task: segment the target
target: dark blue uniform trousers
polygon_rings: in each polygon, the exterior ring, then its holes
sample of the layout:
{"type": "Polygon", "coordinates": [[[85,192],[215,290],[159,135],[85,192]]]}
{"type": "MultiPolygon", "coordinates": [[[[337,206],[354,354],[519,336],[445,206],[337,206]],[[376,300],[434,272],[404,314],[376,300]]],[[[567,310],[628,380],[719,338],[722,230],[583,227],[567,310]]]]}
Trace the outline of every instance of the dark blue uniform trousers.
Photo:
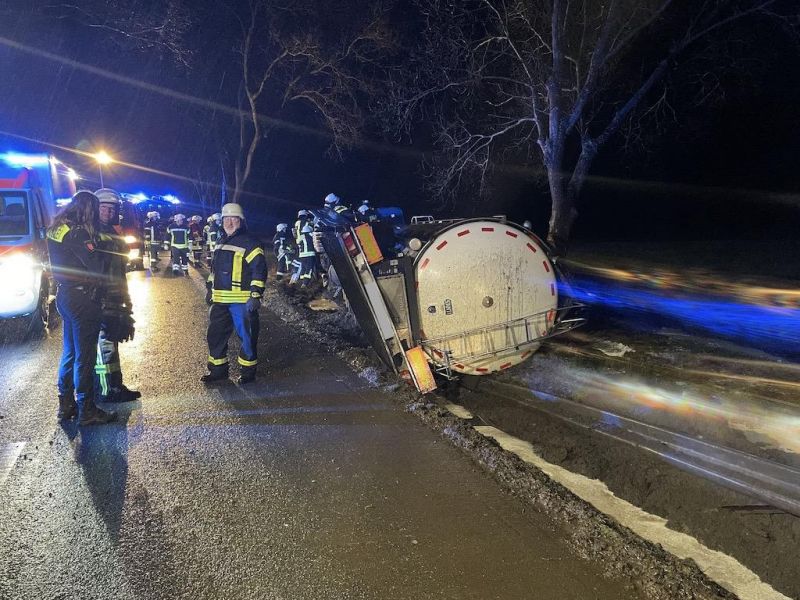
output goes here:
{"type": "Polygon", "coordinates": [[[228,372],[228,342],[234,328],[241,341],[241,346],[238,359],[243,374],[256,369],[257,363],[257,344],[260,326],[258,312],[250,312],[244,303],[223,304],[214,302],[209,311],[209,325],[207,333],[207,338],[209,350],[208,368],[211,373],[228,372]]]}
{"type": "Polygon", "coordinates": [[[57,383],[59,395],[71,395],[74,391],[77,404],[82,407],[85,399],[94,399],[94,372],[97,349],[97,343],[100,327],[101,306],[99,302],[92,300],[90,292],[68,287],[60,287],[56,300],[56,307],[63,320],[63,348],[57,383]]]}

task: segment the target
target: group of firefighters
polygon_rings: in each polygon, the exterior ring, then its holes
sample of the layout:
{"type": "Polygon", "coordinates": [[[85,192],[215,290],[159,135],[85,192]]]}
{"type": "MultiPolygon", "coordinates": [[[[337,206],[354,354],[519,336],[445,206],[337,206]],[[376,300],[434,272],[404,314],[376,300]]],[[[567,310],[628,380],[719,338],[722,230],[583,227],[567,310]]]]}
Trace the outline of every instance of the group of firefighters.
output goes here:
{"type": "MultiPolygon", "coordinates": [[[[119,222],[120,194],[105,187],[94,192],[80,191],[56,217],[47,235],[53,275],[58,284],[56,305],[63,322],[63,349],[57,381],[59,402],[58,419],[63,422],[76,418],[81,426],[104,424],[116,420],[116,413],[99,407],[98,403],[128,402],[140,398],[140,392],[128,389],[123,383],[118,343],[132,339],[134,334],[133,308],[126,277],[128,250],[119,222]]],[[[239,204],[229,202],[200,229],[200,219],[176,215],[165,228],[174,272],[184,274],[188,269],[188,255],[196,248],[205,251],[210,271],[206,285],[209,308],[207,373],[200,378],[205,384],[227,379],[229,374],[228,341],[234,330],[241,342],[237,359],[240,369],[239,384],[247,384],[256,378],[260,306],[267,278],[267,262],[260,240],[248,232],[244,212],[239,204]]],[[[309,211],[301,210],[291,232],[285,223],[279,224],[273,241],[278,262],[278,279],[291,273],[291,280],[306,286],[324,264],[320,259],[314,233],[319,223],[309,211]]],[[[327,194],[324,207],[349,222],[377,222],[377,212],[365,200],[357,211],[352,211],[334,194],[327,194]]],[[[146,224],[152,270],[158,270],[158,251],[163,240],[160,234],[160,214],[150,211],[146,224]]]]}
{"type": "Polygon", "coordinates": [[[202,216],[195,215],[188,219],[183,214],[179,213],[169,218],[165,225],[157,211],[151,211],[146,214],[146,220],[144,225],[145,241],[149,255],[151,270],[155,272],[159,271],[159,252],[162,248],[170,252],[171,268],[173,275],[187,274],[190,260],[196,267],[204,262],[209,267],[216,242],[222,229],[222,213],[216,213],[208,217],[204,226],[202,216]]]}
{"type": "MultiPolygon", "coordinates": [[[[278,223],[273,240],[273,248],[278,264],[276,277],[279,281],[289,276],[289,284],[299,284],[301,288],[306,287],[318,276],[325,282],[328,265],[316,234],[319,230],[319,222],[309,210],[300,210],[297,214],[297,219],[290,231],[288,223],[278,223]]],[[[355,212],[335,194],[331,193],[324,198],[324,208],[335,213],[350,222],[356,223],[360,222],[373,223],[378,220],[378,212],[369,205],[369,200],[364,200],[355,212]]]]}

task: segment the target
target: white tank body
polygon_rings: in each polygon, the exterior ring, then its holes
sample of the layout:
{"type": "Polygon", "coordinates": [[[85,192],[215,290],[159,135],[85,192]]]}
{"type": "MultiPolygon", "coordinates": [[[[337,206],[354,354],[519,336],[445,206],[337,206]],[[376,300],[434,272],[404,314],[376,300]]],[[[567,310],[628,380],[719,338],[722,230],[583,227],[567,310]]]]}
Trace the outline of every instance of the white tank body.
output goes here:
{"type": "Polygon", "coordinates": [[[553,266],[538,238],[512,224],[489,220],[476,220],[459,223],[439,233],[422,249],[415,262],[415,277],[418,297],[420,334],[431,361],[441,365],[449,361],[451,370],[465,374],[482,375],[504,370],[518,364],[534,353],[540,344],[535,339],[548,334],[554,324],[558,302],[558,289],[553,266]]]}

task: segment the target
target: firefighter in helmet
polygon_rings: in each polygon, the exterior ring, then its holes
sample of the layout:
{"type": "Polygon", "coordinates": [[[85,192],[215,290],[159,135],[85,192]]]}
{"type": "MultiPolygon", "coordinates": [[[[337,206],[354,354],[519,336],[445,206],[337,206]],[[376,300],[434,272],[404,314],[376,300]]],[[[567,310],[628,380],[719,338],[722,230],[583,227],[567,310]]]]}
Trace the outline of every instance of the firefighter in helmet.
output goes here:
{"type": "Polygon", "coordinates": [[[361,205],[358,209],[357,213],[357,219],[364,223],[373,223],[378,220],[377,211],[369,205],[369,200],[364,200],[361,205]]]}
{"type": "Polygon", "coordinates": [[[148,248],[150,259],[150,265],[151,271],[155,272],[159,271],[158,263],[159,259],[158,252],[160,244],[160,214],[156,211],[149,211],[147,214],[147,219],[144,224],[145,238],[148,248]]]}
{"type": "Polygon", "coordinates": [[[132,315],[132,304],[127,283],[128,246],[119,223],[119,211],[122,203],[120,194],[111,188],[101,188],[94,193],[99,202],[99,210],[98,249],[104,261],[106,277],[105,291],[102,302],[101,321],[101,329],[99,334],[95,369],[96,397],[99,402],[128,402],[141,398],[141,393],[127,388],[123,382],[119,352],[119,343],[133,338],[134,330],[134,321],[132,315]]]}
{"type": "Polygon", "coordinates": [[[179,213],[174,216],[174,222],[167,227],[171,254],[173,276],[188,272],[188,252],[190,241],[190,231],[186,221],[185,215],[179,213]]]}
{"type": "Polygon", "coordinates": [[[206,262],[210,269],[212,258],[216,243],[222,230],[221,225],[222,218],[220,213],[215,213],[208,217],[206,226],[205,226],[203,231],[204,239],[206,262]]]}
{"type": "Polygon", "coordinates": [[[277,260],[277,266],[276,279],[280,280],[291,272],[292,259],[296,249],[294,241],[288,230],[288,224],[281,223],[276,226],[276,233],[273,238],[273,247],[277,260]]]}
{"type": "Polygon", "coordinates": [[[228,203],[222,207],[223,235],[218,241],[213,257],[211,273],[208,278],[206,302],[211,305],[207,335],[209,350],[207,365],[209,372],[200,379],[205,383],[226,379],[229,373],[228,354],[228,341],[234,329],[242,343],[237,360],[241,368],[240,384],[252,382],[256,376],[259,323],[258,312],[265,287],[267,268],[264,252],[258,239],[248,233],[242,208],[237,203],[228,203]]]}
{"type": "Polygon", "coordinates": [[[313,228],[310,223],[306,223],[301,230],[300,240],[298,244],[298,256],[299,266],[296,270],[292,278],[292,282],[299,282],[302,287],[307,287],[311,282],[314,276],[317,259],[313,237],[313,228]]]}
{"type": "Polygon", "coordinates": [[[329,209],[334,211],[339,215],[351,221],[355,221],[355,217],[350,207],[343,203],[341,199],[335,193],[329,193],[324,200],[324,206],[329,209]]]}
{"type": "Polygon", "coordinates": [[[190,243],[192,264],[197,268],[199,266],[203,248],[203,234],[202,217],[199,215],[194,215],[189,219],[190,243]]]}

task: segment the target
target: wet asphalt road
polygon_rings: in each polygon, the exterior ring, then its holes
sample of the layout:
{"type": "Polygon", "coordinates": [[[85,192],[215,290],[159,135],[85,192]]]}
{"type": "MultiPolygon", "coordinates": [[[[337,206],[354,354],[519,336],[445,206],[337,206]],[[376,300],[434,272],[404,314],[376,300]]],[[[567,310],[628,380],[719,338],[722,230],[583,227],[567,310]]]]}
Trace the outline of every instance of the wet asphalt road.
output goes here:
{"type": "Polygon", "coordinates": [[[276,599],[371,598],[539,598],[636,598],[630,582],[607,580],[600,576],[601,566],[578,559],[563,540],[566,536],[543,516],[527,511],[466,459],[381,392],[366,385],[335,357],[324,354],[263,308],[260,380],[242,388],[230,382],[207,388],[198,379],[204,371],[206,314],[200,275],[177,279],[137,271],[129,275],[137,322],[136,340],[122,346],[123,369],[129,386],[143,391],[143,401],[121,406],[121,423],[82,430],[57,426],[55,380],[61,341],[59,330],[44,340],[7,344],[0,349],[0,577],[1,599],[112,598],[265,598],[276,599]]]}

